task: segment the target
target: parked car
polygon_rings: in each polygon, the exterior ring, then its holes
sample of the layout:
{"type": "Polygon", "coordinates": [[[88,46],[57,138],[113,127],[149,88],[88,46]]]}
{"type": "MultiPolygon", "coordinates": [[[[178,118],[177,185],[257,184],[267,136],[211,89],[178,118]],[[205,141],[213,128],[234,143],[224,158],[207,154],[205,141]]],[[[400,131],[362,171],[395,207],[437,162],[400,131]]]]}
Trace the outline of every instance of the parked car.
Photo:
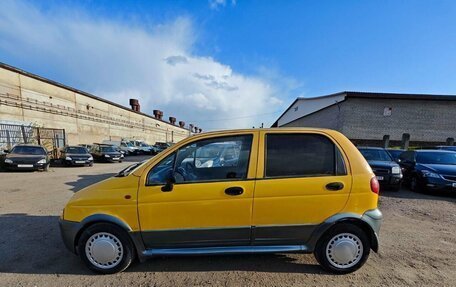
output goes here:
{"type": "Polygon", "coordinates": [[[5,150],[6,155],[4,155],[3,160],[3,165],[5,169],[10,170],[41,170],[48,171],[50,163],[50,158],[48,153],[46,149],[40,145],[36,145],[20,144],[12,148],[11,151],[5,150]]]}
{"type": "Polygon", "coordinates": [[[60,159],[64,165],[69,166],[85,166],[83,165],[93,166],[93,162],[94,158],[93,157],[85,147],[79,146],[66,146],[62,151],[60,155],[60,159]]]}
{"type": "Polygon", "coordinates": [[[391,189],[395,191],[399,191],[401,187],[402,177],[403,177],[401,169],[398,163],[394,161],[390,154],[383,148],[373,147],[359,147],[358,149],[367,161],[371,167],[377,178],[381,186],[387,189],[391,189]]]}
{"type": "Polygon", "coordinates": [[[387,149],[387,151],[391,156],[395,162],[399,162],[400,161],[399,156],[405,151],[407,150],[401,149],[387,149]]]}
{"type": "Polygon", "coordinates": [[[456,146],[437,146],[434,148],[444,150],[455,151],[456,153],[456,146]]]}
{"type": "Polygon", "coordinates": [[[101,144],[96,143],[95,145],[94,143],[90,152],[94,159],[94,161],[109,162],[122,162],[124,158],[123,154],[119,151],[118,151],[116,147],[111,145],[101,144]]]}
{"type": "Polygon", "coordinates": [[[138,149],[128,141],[111,141],[105,140],[104,139],[103,144],[115,146],[119,151],[123,152],[124,155],[134,155],[138,154],[138,149]]]}
{"type": "Polygon", "coordinates": [[[89,152],[92,148],[92,144],[79,144],[78,146],[85,147],[89,152]]]}
{"type": "Polygon", "coordinates": [[[339,132],[327,129],[255,129],[206,133],[189,137],[144,163],[129,167],[113,177],[79,191],[67,204],[60,219],[61,232],[65,245],[79,256],[90,269],[102,273],[123,272],[137,256],[142,261],[152,256],[230,254],[291,252],[312,253],[324,268],[335,273],[347,273],[357,270],[365,263],[371,250],[378,251],[378,234],[383,214],[377,209],[379,183],[366,161],[351,142],[339,132]],[[217,165],[197,165],[206,161],[206,155],[216,155],[217,165]],[[222,164],[228,148],[232,150],[229,165],[222,164]]]}
{"type": "Polygon", "coordinates": [[[138,140],[131,141],[131,143],[137,148],[140,153],[147,154],[156,155],[158,152],[157,148],[153,146],[147,144],[146,142],[138,140]]]}
{"type": "Polygon", "coordinates": [[[170,147],[171,145],[171,144],[163,142],[155,142],[157,143],[153,146],[156,148],[157,153],[161,152],[166,149],[170,147]]]}
{"type": "Polygon", "coordinates": [[[400,155],[401,160],[400,164],[404,171],[404,181],[409,184],[412,191],[443,191],[456,192],[456,152],[441,150],[415,150],[413,151],[407,151],[400,155]]]}

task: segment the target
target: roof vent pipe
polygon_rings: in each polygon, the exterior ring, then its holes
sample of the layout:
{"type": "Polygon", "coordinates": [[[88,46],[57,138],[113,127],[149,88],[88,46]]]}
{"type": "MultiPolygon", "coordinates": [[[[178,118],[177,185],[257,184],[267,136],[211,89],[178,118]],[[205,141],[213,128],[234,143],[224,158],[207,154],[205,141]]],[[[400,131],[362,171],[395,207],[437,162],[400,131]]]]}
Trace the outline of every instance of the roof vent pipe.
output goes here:
{"type": "Polygon", "coordinates": [[[140,112],[140,107],[139,100],[137,99],[130,99],[129,101],[131,108],[133,111],[140,112]]]}

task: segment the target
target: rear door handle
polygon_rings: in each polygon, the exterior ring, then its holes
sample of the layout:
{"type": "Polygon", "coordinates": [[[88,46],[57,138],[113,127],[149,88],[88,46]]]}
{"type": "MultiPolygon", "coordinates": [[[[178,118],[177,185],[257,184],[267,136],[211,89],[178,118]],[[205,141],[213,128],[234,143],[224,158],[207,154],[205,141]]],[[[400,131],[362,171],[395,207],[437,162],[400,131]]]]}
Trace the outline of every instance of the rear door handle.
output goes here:
{"type": "Polygon", "coordinates": [[[230,187],[226,189],[225,190],[225,194],[232,196],[234,196],[241,195],[243,192],[244,191],[242,187],[230,187]]]}
{"type": "Polygon", "coordinates": [[[333,183],[329,183],[326,185],[326,189],[328,190],[335,191],[340,190],[344,188],[344,184],[341,182],[331,182],[333,183]]]}

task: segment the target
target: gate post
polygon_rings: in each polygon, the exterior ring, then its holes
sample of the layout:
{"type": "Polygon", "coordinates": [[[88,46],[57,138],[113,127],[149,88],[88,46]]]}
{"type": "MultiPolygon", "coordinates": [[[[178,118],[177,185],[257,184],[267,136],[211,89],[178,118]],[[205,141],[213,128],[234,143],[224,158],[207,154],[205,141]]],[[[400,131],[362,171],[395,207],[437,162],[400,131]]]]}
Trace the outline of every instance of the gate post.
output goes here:
{"type": "Polygon", "coordinates": [[[27,136],[25,132],[25,128],[24,125],[21,125],[21,130],[23,138],[24,143],[27,144],[28,142],[27,136]]]}
{"type": "Polygon", "coordinates": [[[37,137],[38,145],[41,145],[41,142],[40,129],[39,127],[35,128],[37,129],[37,137]]]}
{"type": "Polygon", "coordinates": [[[8,150],[11,149],[12,145],[11,140],[10,132],[7,128],[5,131],[6,131],[7,144],[8,150]]]}
{"type": "Polygon", "coordinates": [[[402,136],[402,139],[401,148],[407,150],[409,146],[410,138],[410,134],[406,133],[405,132],[402,136]]]}
{"type": "Polygon", "coordinates": [[[383,138],[383,148],[387,148],[389,147],[390,137],[389,135],[384,135],[383,138]]]}

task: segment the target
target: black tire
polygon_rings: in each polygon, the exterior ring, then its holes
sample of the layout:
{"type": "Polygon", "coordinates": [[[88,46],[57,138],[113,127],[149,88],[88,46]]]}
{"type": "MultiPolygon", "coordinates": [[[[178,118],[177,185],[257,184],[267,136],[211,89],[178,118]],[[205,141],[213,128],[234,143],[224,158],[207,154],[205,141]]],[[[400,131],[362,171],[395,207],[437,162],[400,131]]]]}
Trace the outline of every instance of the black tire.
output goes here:
{"type": "Polygon", "coordinates": [[[49,171],[49,169],[50,163],[48,163],[44,166],[43,171],[45,171],[45,172],[49,171]]]}
{"type": "Polygon", "coordinates": [[[401,187],[400,183],[399,185],[396,185],[391,187],[391,190],[395,192],[399,192],[401,188],[401,187]]]}
{"type": "Polygon", "coordinates": [[[344,274],[354,272],[363,266],[369,256],[371,247],[369,239],[365,232],[360,228],[352,224],[341,223],[334,226],[322,236],[318,242],[314,252],[315,257],[319,263],[326,271],[337,274],[344,274]],[[327,257],[327,249],[329,245],[333,244],[335,239],[339,235],[342,239],[346,236],[349,238],[354,238],[358,245],[359,256],[354,260],[358,261],[354,265],[350,266],[351,262],[347,263],[347,267],[343,267],[337,266],[336,259],[332,259],[335,261],[331,261],[327,258],[333,258],[329,254],[327,257]],[[362,250],[359,247],[361,244],[362,250]]]}
{"type": "Polygon", "coordinates": [[[89,162],[89,167],[92,167],[93,166],[93,162],[91,162],[90,164],[89,162]]]}
{"type": "Polygon", "coordinates": [[[89,269],[95,272],[103,274],[111,274],[121,272],[127,268],[131,264],[135,257],[135,250],[132,242],[129,236],[126,231],[115,225],[108,223],[97,223],[90,226],[85,230],[84,230],[79,238],[77,247],[78,253],[82,260],[86,265],[89,269]],[[113,235],[120,241],[121,247],[123,250],[122,256],[117,264],[111,268],[107,267],[101,268],[96,265],[87,257],[86,250],[86,243],[91,237],[97,233],[101,233],[113,235]]]}
{"type": "Polygon", "coordinates": [[[415,175],[411,178],[410,183],[410,190],[414,192],[423,192],[423,189],[418,180],[417,176],[415,175]]]}

